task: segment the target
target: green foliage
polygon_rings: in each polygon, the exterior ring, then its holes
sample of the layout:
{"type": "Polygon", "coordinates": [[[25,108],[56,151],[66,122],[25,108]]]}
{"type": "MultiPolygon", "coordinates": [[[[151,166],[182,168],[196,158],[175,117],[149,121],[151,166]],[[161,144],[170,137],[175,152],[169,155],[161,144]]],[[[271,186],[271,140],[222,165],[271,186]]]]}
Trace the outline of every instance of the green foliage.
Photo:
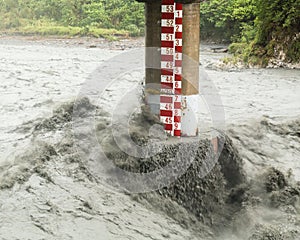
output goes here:
{"type": "Polygon", "coordinates": [[[289,46],[287,50],[287,57],[289,61],[294,62],[299,62],[300,58],[300,42],[299,38],[296,42],[296,40],[292,42],[289,46]]]}
{"type": "Polygon", "coordinates": [[[201,4],[201,33],[202,39],[206,39],[216,41],[220,41],[233,42],[229,50],[235,54],[235,58],[254,65],[258,64],[264,66],[267,64],[269,59],[274,58],[289,62],[300,62],[300,1],[298,0],[210,0],[201,4]]]}
{"type": "Polygon", "coordinates": [[[22,27],[18,27],[17,29],[10,29],[10,33],[24,35],[34,35],[47,36],[51,35],[62,36],[83,36],[102,37],[108,40],[117,40],[116,36],[127,36],[129,35],[128,31],[124,30],[108,29],[92,27],[81,27],[65,26],[57,25],[52,22],[42,21],[38,20],[40,21],[35,21],[33,25],[28,24],[22,27]]]}
{"type": "Polygon", "coordinates": [[[232,43],[229,47],[229,52],[233,54],[242,54],[244,50],[247,46],[247,44],[245,43],[232,43]]]}
{"type": "Polygon", "coordinates": [[[280,34],[284,34],[288,32],[293,33],[299,32],[300,26],[300,0],[257,0],[258,10],[256,22],[258,30],[259,30],[257,36],[256,40],[257,44],[264,45],[271,41],[274,36],[274,33],[279,36],[280,34]]]}
{"type": "Polygon", "coordinates": [[[256,9],[255,0],[210,0],[202,3],[201,8],[201,34],[204,38],[229,41],[231,40],[235,41],[243,37],[247,40],[253,32],[254,20],[256,16],[256,9]],[[250,31],[250,33],[246,33],[246,31],[250,31]],[[242,32],[245,34],[242,36],[242,32]]]}
{"type": "MultiPolygon", "coordinates": [[[[265,65],[270,58],[283,58],[290,62],[297,62],[300,58],[300,0],[208,0],[201,3],[201,35],[202,39],[231,42],[230,51],[235,53],[235,58],[247,62],[258,63],[265,65]]],[[[0,0],[0,31],[13,31],[22,33],[68,35],[89,35],[97,37],[102,36],[112,39],[117,35],[124,35],[128,33],[132,36],[144,35],[144,5],[134,0],[0,0]]]]}
{"type": "MultiPolygon", "coordinates": [[[[257,33],[253,42],[253,49],[264,49],[264,53],[260,56],[265,59],[274,58],[279,58],[287,62],[300,62],[300,56],[300,0],[284,0],[286,1],[278,0],[257,0],[258,12],[257,11],[256,25],[257,33]]],[[[259,55],[254,50],[253,55],[259,55]]]]}
{"type": "Polygon", "coordinates": [[[27,26],[25,27],[20,29],[19,33],[24,34],[36,34],[44,36],[49,35],[60,35],[65,36],[63,35],[74,36],[79,35],[81,31],[81,28],[77,27],[73,27],[55,26],[27,26]]]}
{"type": "MultiPolygon", "coordinates": [[[[79,27],[83,29],[96,28],[104,29],[105,28],[109,29],[126,30],[135,36],[144,34],[144,5],[138,3],[134,0],[2,0],[0,3],[0,30],[23,27],[27,24],[35,25],[36,22],[41,21],[51,22],[58,26],[73,27],[79,27]],[[20,21],[21,18],[25,21],[20,21]]],[[[58,34],[61,31],[57,29],[58,34]]],[[[48,30],[47,29],[44,31],[49,32],[48,30]]],[[[51,29],[55,32],[57,30],[51,29]]]]}

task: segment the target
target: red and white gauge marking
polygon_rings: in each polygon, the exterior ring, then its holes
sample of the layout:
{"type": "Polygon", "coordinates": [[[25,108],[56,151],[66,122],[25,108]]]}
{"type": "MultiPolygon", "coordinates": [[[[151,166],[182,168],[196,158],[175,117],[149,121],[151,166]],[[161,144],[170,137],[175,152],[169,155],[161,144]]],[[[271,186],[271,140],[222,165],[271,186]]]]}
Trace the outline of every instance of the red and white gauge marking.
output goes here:
{"type": "Polygon", "coordinates": [[[183,18],[182,4],[175,3],[174,0],[162,0],[162,7],[161,11],[162,15],[161,24],[161,84],[160,107],[160,119],[164,126],[166,132],[173,136],[181,137],[181,119],[182,111],[181,107],[182,69],[182,16],[183,18]]]}

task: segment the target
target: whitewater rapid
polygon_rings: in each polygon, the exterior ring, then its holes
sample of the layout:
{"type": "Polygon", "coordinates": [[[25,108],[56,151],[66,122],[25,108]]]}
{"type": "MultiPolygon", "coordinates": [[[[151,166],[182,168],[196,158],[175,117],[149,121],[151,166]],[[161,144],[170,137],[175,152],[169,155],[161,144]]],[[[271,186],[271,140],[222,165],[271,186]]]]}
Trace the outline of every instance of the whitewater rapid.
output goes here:
{"type": "MultiPolygon", "coordinates": [[[[100,65],[110,58],[142,45],[142,43],[130,45],[130,42],[109,44],[84,40],[34,40],[2,38],[0,42],[0,171],[0,236],[4,239],[57,239],[80,239],[87,236],[95,240],[100,233],[106,232],[115,238],[130,239],[199,239],[173,219],[155,210],[134,202],[129,197],[112,191],[101,186],[85,169],[78,157],[70,148],[73,144],[71,128],[68,118],[70,111],[70,101],[74,100],[86,81],[100,65]],[[24,236],[11,225],[15,222],[27,232],[24,236]],[[68,103],[58,111],[52,112],[64,102],[68,103]]],[[[292,175],[295,180],[300,180],[300,97],[299,70],[291,69],[231,69],[221,70],[216,62],[227,54],[212,53],[209,45],[202,45],[200,61],[202,66],[215,86],[222,101],[225,114],[226,133],[230,138],[238,152],[232,151],[242,159],[247,178],[250,182],[272,166],[278,168],[285,174],[292,175]]],[[[112,85],[101,103],[107,112],[112,99],[116,99],[131,83],[140,84],[144,73],[135,72],[125,76],[120,84],[112,85]]],[[[259,212],[249,211],[246,215],[256,227],[255,213],[261,223],[266,223],[272,214],[265,209],[259,212]]],[[[176,206],[183,216],[188,216],[186,221],[194,221],[180,206],[176,206]]],[[[210,240],[211,232],[205,226],[201,226],[204,235],[210,240]]],[[[277,222],[283,222],[280,211],[276,216],[277,222]]],[[[105,128],[105,120],[98,125],[98,129],[105,128]]],[[[200,91],[206,87],[200,80],[200,91]]],[[[228,239],[234,239],[234,235],[228,234],[228,239]]],[[[105,235],[98,239],[107,239],[105,235]]]]}
{"type": "MultiPolygon", "coordinates": [[[[18,145],[22,145],[22,142],[28,140],[25,135],[14,130],[21,124],[42,117],[49,116],[54,108],[64,101],[75,99],[82,86],[96,69],[106,60],[119,54],[125,54],[115,46],[127,44],[131,47],[135,47],[136,43],[131,46],[129,42],[111,44],[78,40],[29,40],[2,38],[0,42],[1,57],[0,62],[0,99],[1,103],[0,110],[0,151],[2,162],[19,151],[18,145]]],[[[209,45],[202,45],[200,61],[206,72],[215,86],[222,101],[225,114],[225,122],[228,130],[233,129],[240,125],[253,125],[258,127],[260,121],[264,118],[274,121],[291,120],[300,116],[300,97],[299,70],[291,69],[230,69],[223,71],[216,67],[216,62],[227,54],[211,52],[209,45]]],[[[296,169],[300,179],[300,173],[296,161],[291,162],[286,160],[278,160],[280,167],[296,169]]],[[[135,73],[134,80],[138,85],[143,77],[142,73],[135,73]]],[[[200,91],[207,86],[202,85],[200,78],[200,91]]],[[[116,90],[115,95],[120,94],[116,90]]]]}

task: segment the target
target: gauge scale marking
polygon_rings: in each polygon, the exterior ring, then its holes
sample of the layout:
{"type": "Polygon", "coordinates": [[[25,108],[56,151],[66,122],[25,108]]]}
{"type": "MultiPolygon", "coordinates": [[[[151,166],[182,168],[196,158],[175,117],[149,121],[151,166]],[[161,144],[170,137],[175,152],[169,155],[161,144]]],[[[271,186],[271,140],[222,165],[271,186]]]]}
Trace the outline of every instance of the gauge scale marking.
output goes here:
{"type": "Polygon", "coordinates": [[[160,106],[160,119],[164,126],[165,131],[172,136],[181,137],[181,118],[182,112],[181,105],[182,95],[181,97],[182,81],[182,16],[183,18],[182,4],[175,3],[175,0],[162,0],[161,15],[161,83],[160,106]]]}

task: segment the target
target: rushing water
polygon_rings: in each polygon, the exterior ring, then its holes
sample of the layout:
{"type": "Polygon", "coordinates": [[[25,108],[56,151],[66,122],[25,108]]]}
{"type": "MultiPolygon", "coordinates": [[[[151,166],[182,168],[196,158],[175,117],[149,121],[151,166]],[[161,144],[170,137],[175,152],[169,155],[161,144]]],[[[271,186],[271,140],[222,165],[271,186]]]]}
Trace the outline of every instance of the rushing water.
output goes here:
{"type": "MultiPolygon", "coordinates": [[[[201,64],[216,87],[222,100],[225,113],[226,127],[226,132],[232,140],[244,162],[244,167],[250,180],[270,166],[274,166],[280,169],[285,173],[290,172],[299,182],[300,173],[300,71],[284,69],[233,69],[221,70],[217,66],[217,61],[227,55],[222,53],[213,53],[208,45],[201,45],[201,64]]],[[[100,64],[111,57],[121,54],[121,50],[111,50],[108,46],[95,48],[89,48],[84,45],[66,44],[61,41],[52,42],[42,41],[38,42],[21,40],[1,39],[0,44],[0,158],[0,181],[8,177],[6,171],[12,174],[11,178],[16,178],[13,171],[20,163],[25,170],[32,161],[24,162],[14,162],[15,156],[23,152],[25,148],[31,149],[32,137],[25,128],[32,128],[35,122],[51,115],[54,108],[63,102],[75,99],[83,83],[100,64]]],[[[124,78],[125,85],[112,85],[107,93],[107,106],[111,99],[117,96],[126,84],[126,78],[124,78]]],[[[264,209],[256,215],[265,222],[273,215],[264,209]]],[[[142,78],[142,73],[128,76],[138,83],[142,78]]],[[[9,217],[10,221],[27,221],[14,215],[9,217]]],[[[5,198],[5,194],[0,196],[0,210],[5,198]]],[[[4,236],[9,237],[9,226],[1,230],[6,231],[4,236]]],[[[116,195],[117,201],[122,202],[122,197],[116,195]]],[[[32,178],[29,182],[35,186],[36,182],[32,178]]],[[[5,210],[2,217],[5,221],[4,215],[11,212],[5,210]]],[[[207,87],[202,83],[200,78],[200,88],[207,87]]],[[[66,186],[77,188],[69,182],[66,186]]],[[[17,200],[13,199],[11,205],[16,204],[17,200]]],[[[28,234],[29,238],[36,239],[33,235],[28,234]]],[[[30,203],[24,205],[30,209],[30,203]]],[[[79,227],[87,223],[78,223],[79,227]]],[[[58,191],[53,188],[54,195],[58,191]]],[[[115,208],[116,213],[120,208],[115,208]]],[[[20,174],[17,170],[15,174],[20,174]]],[[[70,206],[66,204],[66,209],[70,206]]]]}
{"type": "MultiPolygon", "coordinates": [[[[1,103],[0,110],[0,152],[3,160],[10,157],[17,149],[24,136],[16,134],[13,130],[22,123],[51,114],[53,109],[58,103],[75,98],[82,84],[97,67],[105,60],[122,52],[115,50],[81,47],[74,45],[52,43],[9,40],[2,39],[0,43],[0,99],[1,103]]],[[[201,50],[201,63],[218,90],[222,100],[225,113],[227,128],[234,128],[232,124],[244,124],[259,121],[264,117],[272,119],[288,120],[300,116],[300,81],[299,70],[277,69],[237,69],[222,71],[215,67],[217,60],[227,55],[220,53],[212,53],[209,45],[202,45],[201,50]]]]}

